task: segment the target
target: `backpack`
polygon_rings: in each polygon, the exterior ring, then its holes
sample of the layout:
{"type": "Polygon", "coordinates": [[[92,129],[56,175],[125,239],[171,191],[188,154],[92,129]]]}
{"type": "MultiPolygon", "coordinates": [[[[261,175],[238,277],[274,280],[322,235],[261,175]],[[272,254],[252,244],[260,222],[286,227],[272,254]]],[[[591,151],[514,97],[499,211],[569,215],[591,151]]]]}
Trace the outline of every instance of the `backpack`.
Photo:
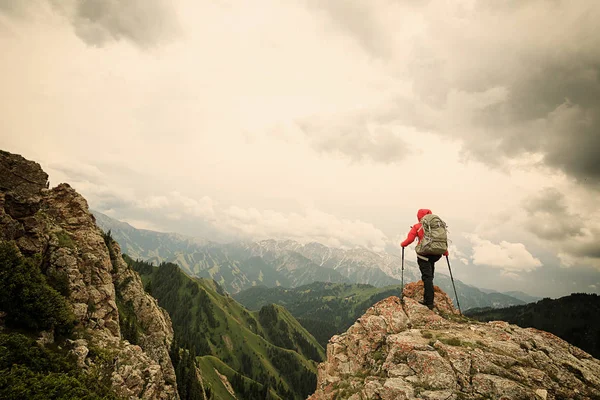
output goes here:
{"type": "Polygon", "coordinates": [[[436,214],[427,214],[422,218],[420,222],[422,225],[420,229],[423,229],[424,233],[423,238],[416,247],[417,254],[422,255],[443,255],[448,249],[447,230],[447,226],[436,214]]]}

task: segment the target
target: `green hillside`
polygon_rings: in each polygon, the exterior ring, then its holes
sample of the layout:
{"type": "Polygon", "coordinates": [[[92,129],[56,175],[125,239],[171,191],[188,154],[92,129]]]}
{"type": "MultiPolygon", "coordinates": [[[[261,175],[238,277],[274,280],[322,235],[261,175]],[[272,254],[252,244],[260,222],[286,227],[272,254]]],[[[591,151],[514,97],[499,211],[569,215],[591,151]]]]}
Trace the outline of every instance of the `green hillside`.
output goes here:
{"type": "Polygon", "coordinates": [[[200,367],[212,393],[219,393],[227,399],[222,380],[215,371],[227,377],[240,399],[263,399],[270,393],[266,398],[303,399],[316,388],[316,364],[324,359],[324,351],[317,341],[283,307],[268,306],[251,313],[223,291],[219,284],[211,280],[187,277],[175,264],[165,263],[156,268],[150,264],[125,257],[126,261],[140,274],[146,288],[170,314],[178,345],[198,356],[200,367]]]}
{"type": "Polygon", "coordinates": [[[342,333],[371,306],[380,300],[393,295],[400,295],[400,285],[377,288],[370,285],[315,282],[316,283],[295,288],[277,288],[255,287],[246,290],[234,295],[235,299],[251,310],[257,310],[268,304],[276,304],[285,307],[324,347],[332,335],[342,333]]]}
{"type": "Polygon", "coordinates": [[[596,358],[600,357],[600,321],[597,317],[600,313],[600,295],[577,293],[557,299],[546,298],[534,303],[499,309],[475,309],[467,311],[465,315],[481,321],[502,320],[523,327],[531,327],[549,332],[588,352],[596,358]]]}

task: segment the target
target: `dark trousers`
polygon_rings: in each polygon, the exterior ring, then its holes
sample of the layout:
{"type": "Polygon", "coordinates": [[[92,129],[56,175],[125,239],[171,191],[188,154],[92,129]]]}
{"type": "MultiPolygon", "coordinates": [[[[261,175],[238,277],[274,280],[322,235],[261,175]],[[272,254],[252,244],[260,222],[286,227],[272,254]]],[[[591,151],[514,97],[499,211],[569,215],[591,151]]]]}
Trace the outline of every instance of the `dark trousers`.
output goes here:
{"type": "Polygon", "coordinates": [[[418,256],[417,260],[424,284],[424,297],[423,302],[427,305],[434,305],[434,295],[433,282],[435,267],[435,263],[442,257],[438,255],[429,255],[427,256],[418,256]],[[426,260],[420,257],[428,258],[426,260]]]}

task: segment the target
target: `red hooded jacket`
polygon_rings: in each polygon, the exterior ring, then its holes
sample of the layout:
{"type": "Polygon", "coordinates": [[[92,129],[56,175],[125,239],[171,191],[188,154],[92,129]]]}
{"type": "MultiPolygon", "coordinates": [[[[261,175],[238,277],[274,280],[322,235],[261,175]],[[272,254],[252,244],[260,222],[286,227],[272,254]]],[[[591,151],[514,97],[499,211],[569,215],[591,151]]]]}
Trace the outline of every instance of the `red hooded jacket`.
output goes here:
{"type": "MultiPolygon", "coordinates": [[[[417,213],[417,218],[419,222],[411,227],[411,229],[408,234],[407,238],[401,243],[401,247],[406,247],[412,243],[418,236],[418,243],[423,239],[424,233],[422,229],[420,229],[422,225],[420,221],[425,215],[432,214],[431,210],[427,209],[419,209],[417,213]]],[[[444,256],[448,256],[448,251],[444,252],[444,256]]]]}

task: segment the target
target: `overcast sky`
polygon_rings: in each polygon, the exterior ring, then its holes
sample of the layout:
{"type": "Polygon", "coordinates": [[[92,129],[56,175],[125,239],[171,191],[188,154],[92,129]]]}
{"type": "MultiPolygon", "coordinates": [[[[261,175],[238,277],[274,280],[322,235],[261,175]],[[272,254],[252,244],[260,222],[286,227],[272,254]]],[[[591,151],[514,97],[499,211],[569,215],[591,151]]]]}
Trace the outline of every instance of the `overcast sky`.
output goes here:
{"type": "Polygon", "coordinates": [[[83,194],[92,208],[141,228],[178,232],[214,240],[285,238],[347,247],[360,246],[393,252],[416,219],[417,208],[430,208],[450,225],[454,277],[467,283],[498,290],[521,290],[534,295],[555,297],[574,292],[600,293],[600,37],[597,30],[600,2],[593,0],[416,1],[412,0],[260,0],[256,2],[175,0],[0,0],[0,148],[40,162],[54,185],[66,181],[83,194]]]}

